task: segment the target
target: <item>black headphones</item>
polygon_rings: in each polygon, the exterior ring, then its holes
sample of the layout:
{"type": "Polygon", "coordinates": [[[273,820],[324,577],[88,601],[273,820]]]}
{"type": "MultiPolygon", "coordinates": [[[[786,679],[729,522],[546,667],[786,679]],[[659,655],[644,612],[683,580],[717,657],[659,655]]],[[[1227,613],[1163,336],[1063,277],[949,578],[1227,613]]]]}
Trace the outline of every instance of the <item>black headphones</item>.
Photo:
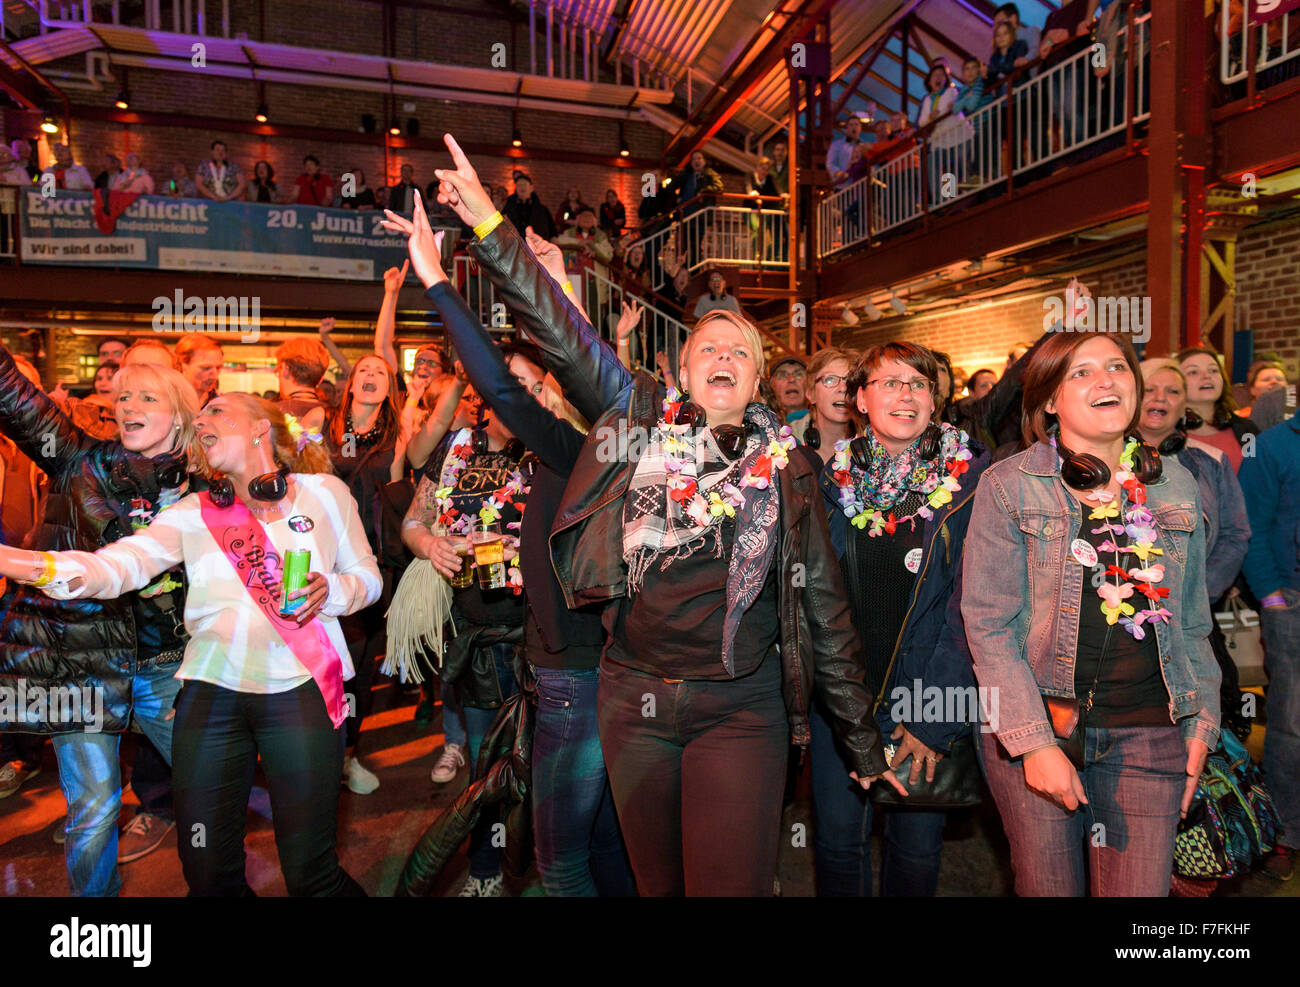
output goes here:
{"type": "Polygon", "coordinates": [[[153,458],[152,462],[155,480],[161,489],[175,489],[184,484],[188,476],[188,469],[187,456],[184,450],[167,453],[153,458]]]}
{"type": "Polygon", "coordinates": [[[1186,409],[1183,417],[1175,427],[1175,431],[1161,441],[1158,447],[1158,451],[1162,456],[1171,455],[1181,452],[1186,446],[1188,431],[1201,427],[1204,421],[1194,410],[1186,409]]]}
{"type": "MultiPolygon", "coordinates": [[[[821,443],[821,437],[818,428],[814,425],[810,424],[805,430],[803,443],[811,449],[816,450],[820,449],[821,443]]],[[[857,430],[856,423],[850,420],[849,424],[850,436],[856,436],[857,430]]]]}
{"type": "MultiPolygon", "coordinates": [[[[1112,474],[1106,463],[1091,454],[1075,454],[1063,445],[1058,425],[1055,430],[1057,448],[1061,458],[1060,474],[1066,485],[1076,490],[1089,490],[1104,486],[1109,483],[1112,474]]],[[[1129,436],[1138,440],[1135,463],[1135,475],[1144,484],[1152,483],[1160,479],[1163,469],[1160,451],[1148,445],[1137,436],[1129,436]]]]}
{"type": "MultiPolygon", "coordinates": [[[[507,458],[517,461],[521,460],[527,451],[522,441],[517,438],[512,438],[506,442],[501,451],[507,458]]],[[[470,442],[473,455],[484,455],[490,452],[488,438],[485,432],[481,430],[477,430],[472,433],[470,442]]]]}
{"type": "MultiPolygon", "coordinates": [[[[287,481],[290,471],[288,466],[282,465],[274,472],[255,477],[249,482],[248,493],[253,499],[270,502],[282,500],[287,494],[288,486],[287,481]]],[[[210,481],[209,495],[216,506],[223,509],[233,505],[235,498],[234,485],[226,476],[210,481]]]]}
{"type": "MultiPolygon", "coordinates": [[[[747,436],[757,428],[753,423],[746,421],[744,425],[719,425],[711,429],[720,450],[729,461],[735,461],[743,452],[747,436]]],[[[701,407],[688,400],[683,400],[677,409],[673,424],[698,428],[707,427],[707,414],[701,407]]]]}
{"type": "MultiPolygon", "coordinates": [[[[933,461],[939,454],[942,436],[941,428],[937,423],[931,422],[920,437],[918,451],[924,461],[933,461]]],[[[865,435],[852,440],[849,446],[850,456],[855,466],[864,471],[870,468],[872,462],[870,439],[865,435]]]]}

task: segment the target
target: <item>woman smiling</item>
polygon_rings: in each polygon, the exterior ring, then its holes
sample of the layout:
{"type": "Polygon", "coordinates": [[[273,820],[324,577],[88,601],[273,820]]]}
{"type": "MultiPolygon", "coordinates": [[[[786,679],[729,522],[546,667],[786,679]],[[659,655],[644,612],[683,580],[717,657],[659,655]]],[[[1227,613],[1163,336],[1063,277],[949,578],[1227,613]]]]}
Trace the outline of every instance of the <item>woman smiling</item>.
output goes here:
{"type": "Polygon", "coordinates": [[[1124,337],[1062,333],[1049,336],[1031,358],[1024,377],[1024,431],[1031,448],[988,469],[976,493],[964,565],[961,607],[978,682],[1001,695],[997,732],[981,735],[982,762],[1010,840],[1017,893],[1035,896],[1066,895],[1165,896],[1169,890],[1175,833],[1219,730],[1219,672],[1208,641],[1211,619],[1205,584],[1205,538],[1195,480],[1182,466],[1161,457],[1136,437],[1142,382],[1135,353],[1124,337]]]}

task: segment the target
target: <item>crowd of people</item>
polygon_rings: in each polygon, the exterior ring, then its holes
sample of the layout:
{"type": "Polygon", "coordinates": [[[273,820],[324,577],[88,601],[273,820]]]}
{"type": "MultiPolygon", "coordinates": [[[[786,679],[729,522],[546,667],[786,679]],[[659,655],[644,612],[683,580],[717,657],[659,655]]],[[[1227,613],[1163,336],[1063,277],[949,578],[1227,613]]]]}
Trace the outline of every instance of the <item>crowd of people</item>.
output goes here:
{"type": "MultiPolygon", "coordinates": [[[[1265,872],[1289,880],[1300,835],[1300,627],[1299,514],[1283,491],[1300,478],[1300,414],[1285,420],[1286,365],[1263,359],[1247,375],[1252,412],[1278,422],[1264,431],[1237,405],[1217,354],[1203,346],[1141,362],[1122,335],[1049,332],[1012,350],[1001,373],[955,369],[947,356],[906,341],[766,361],[763,338],[718,280],[698,308],[676,366],[633,371],[626,341],[643,313],[628,304],[610,346],[594,328],[571,278],[567,234],[600,258],[595,213],[570,194],[547,239],[525,184],[501,202],[449,136],[453,168],[437,171],[437,204],[472,232],[471,253],[517,320],[518,338],[501,347],[448,280],[441,241],[418,188],[383,223],[409,240],[409,262],[459,359],[426,344],[403,374],[393,347],[393,311],[408,268],[387,271],[373,352],[350,363],[331,339],[332,324],[276,348],[277,390],[265,396],[221,392],[222,345],[209,336],[103,341],[91,396],[45,393],[31,364],[0,348],[0,432],[4,433],[0,620],[0,684],[100,693],[100,730],[84,719],[0,714],[0,797],[12,795],[40,771],[45,739],[52,741],[69,815],[59,828],[73,895],[116,895],[122,865],[156,850],[171,827],[204,826],[207,840],[177,842],[185,880],[193,895],[246,895],[244,813],[259,759],[267,781],[282,872],[291,895],[360,895],[337,857],[340,786],[365,796],[383,783],[363,762],[361,729],[377,668],[422,682],[417,726],[441,703],[445,741],[429,769],[434,785],[468,772],[487,785],[506,729],[532,732],[506,749],[531,760],[524,782],[538,874],[547,895],[772,895],[790,752],[809,752],[817,894],[872,894],[871,818],[884,813],[883,895],[934,895],[954,793],[985,779],[1009,840],[1017,892],[1041,895],[1166,895],[1171,883],[1175,835],[1220,735],[1248,729],[1212,604],[1236,594],[1260,609],[1269,669],[1264,767],[1280,826],[1265,872]],[[121,831],[121,734],[141,732],[129,778],[141,808],[121,831]],[[509,208],[531,210],[521,231],[509,208]],[[343,383],[324,386],[333,361],[343,383]]],[[[501,895],[503,851],[491,834],[502,810],[483,803],[471,828],[465,897],[501,895]]]]}

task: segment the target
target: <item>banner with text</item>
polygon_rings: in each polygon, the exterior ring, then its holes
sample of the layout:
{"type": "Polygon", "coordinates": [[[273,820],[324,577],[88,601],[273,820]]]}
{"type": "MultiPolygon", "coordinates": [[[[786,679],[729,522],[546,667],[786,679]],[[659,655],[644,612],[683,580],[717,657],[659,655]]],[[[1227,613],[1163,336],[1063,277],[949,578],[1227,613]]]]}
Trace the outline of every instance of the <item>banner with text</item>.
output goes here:
{"type": "Polygon", "coordinates": [[[47,197],[34,187],[21,193],[21,261],[30,264],[173,270],[214,273],[378,281],[386,268],[401,265],[407,256],[405,237],[388,234],[380,224],[383,212],[149,196],[62,191],[47,197]]]}

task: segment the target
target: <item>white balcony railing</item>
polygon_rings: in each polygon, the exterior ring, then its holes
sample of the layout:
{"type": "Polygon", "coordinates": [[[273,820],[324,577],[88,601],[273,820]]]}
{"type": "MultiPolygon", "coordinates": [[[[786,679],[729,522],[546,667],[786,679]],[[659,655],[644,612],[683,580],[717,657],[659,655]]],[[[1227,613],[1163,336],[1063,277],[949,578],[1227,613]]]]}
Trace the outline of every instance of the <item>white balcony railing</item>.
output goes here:
{"type": "MultiPolygon", "coordinates": [[[[1225,85],[1245,80],[1248,74],[1248,43],[1252,13],[1267,12],[1277,7],[1276,0],[1241,0],[1241,4],[1232,4],[1225,1],[1221,5],[1219,25],[1220,53],[1220,79],[1225,85]],[[1233,14],[1237,15],[1237,23],[1233,23],[1233,14]]],[[[1256,74],[1300,54],[1300,45],[1290,38],[1290,12],[1255,27],[1256,74]]]]}
{"type": "Polygon", "coordinates": [[[684,213],[664,228],[638,241],[644,248],[653,290],[662,290],[670,280],[664,268],[664,249],[670,246],[692,275],[705,267],[734,266],[753,268],[787,268],[789,264],[789,238],[788,215],[783,208],[757,208],[745,205],[701,205],[693,212],[684,213]]]}

